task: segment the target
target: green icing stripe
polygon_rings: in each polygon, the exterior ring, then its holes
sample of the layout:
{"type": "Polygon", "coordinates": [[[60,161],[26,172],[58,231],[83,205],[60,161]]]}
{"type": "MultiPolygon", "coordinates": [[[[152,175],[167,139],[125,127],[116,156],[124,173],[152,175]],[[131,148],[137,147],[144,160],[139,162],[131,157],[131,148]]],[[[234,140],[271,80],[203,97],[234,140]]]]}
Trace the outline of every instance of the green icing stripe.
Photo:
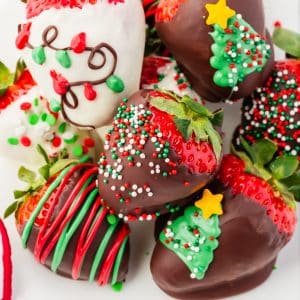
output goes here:
{"type": "Polygon", "coordinates": [[[129,238],[127,237],[122,244],[119,250],[118,254],[116,258],[114,267],[113,271],[112,280],[111,284],[113,285],[117,283],[120,267],[125,251],[127,243],[129,238]]]}
{"type": "Polygon", "coordinates": [[[61,173],[56,179],[49,187],[47,191],[43,196],[39,202],[37,206],[31,215],[26,225],[25,226],[22,236],[22,244],[24,248],[26,248],[28,239],[35,221],[43,207],[46,202],[49,198],[53,192],[60,184],[63,179],[70,170],[70,169],[74,167],[77,163],[74,163],[68,167],[64,170],[61,173]]]}
{"type": "Polygon", "coordinates": [[[99,267],[101,260],[112,236],[113,236],[114,232],[116,229],[118,225],[119,221],[113,225],[110,226],[106,232],[98,249],[93,262],[90,274],[89,281],[92,282],[94,281],[98,267],[99,267]]]}
{"type": "Polygon", "coordinates": [[[202,210],[194,206],[191,206],[185,209],[184,215],[171,222],[170,220],[166,228],[160,235],[160,240],[163,245],[172,251],[184,262],[191,272],[191,278],[195,278],[199,280],[203,279],[208,268],[214,257],[213,252],[218,247],[219,243],[217,239],[221,233],[219,225],[219,218],[216,214],[207,220],[202,217],[202,210]]]}
{"type": "MultiPolygon", "coordinates": [[[[60,237],[56,246],[52,262],[51,268],[54,273],[59,266],[62,260],[65,253],[67,247],[71,239],[81,223],[98,194],[98,190],[94,189],[89,195],[85,201],[83,206],[82,206],[75,219],[70,221],[66,226],[60,237]]],[[[84,190],[85,190],[93,179],[93,175],[84,185],[72,205],[76,205],[76,203],[79,199],[84,190]]]]}

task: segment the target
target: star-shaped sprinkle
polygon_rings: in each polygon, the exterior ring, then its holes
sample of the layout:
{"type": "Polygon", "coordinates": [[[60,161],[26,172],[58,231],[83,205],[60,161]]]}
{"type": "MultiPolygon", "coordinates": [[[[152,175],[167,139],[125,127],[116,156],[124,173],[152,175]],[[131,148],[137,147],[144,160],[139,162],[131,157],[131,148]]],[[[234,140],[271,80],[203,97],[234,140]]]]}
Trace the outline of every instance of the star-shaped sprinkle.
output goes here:
{"type": "Polygon", "coordinates": [[[203,218],[205,219],[209,219],[212,215],[222,215],[223,211],[221,203],[223,199],[223,195],[221,194],[215,194],[217,195],[212,194],[210,190],[206,189],[205,189],[203,193],[202,199],[199,200],[194,203],[196,207],[201,209],[203,214],[203,218]]]}
{"type": "Polygon", "coordinates": [[[228,19],[232,17],[236,14],[236,12],[227,6],[226,0],[220,0],[215,4],[206,4],[205,7],[207,10],[209,14],[208,19],[207,17],[206,24],[208,25],[212,25],[216,24],[220,25],[223,29],[227,29],[228,19]]]}

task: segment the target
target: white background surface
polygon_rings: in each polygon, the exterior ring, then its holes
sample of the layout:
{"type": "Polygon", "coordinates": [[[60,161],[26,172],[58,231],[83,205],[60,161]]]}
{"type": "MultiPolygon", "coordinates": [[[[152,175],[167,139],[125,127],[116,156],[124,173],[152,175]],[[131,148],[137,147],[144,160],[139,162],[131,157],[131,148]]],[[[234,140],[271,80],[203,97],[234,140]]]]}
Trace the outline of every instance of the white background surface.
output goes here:
{"type": "MultiPolygon", "coordinates": [[[[76,282],[59,277],[35,263],[33,257],[29,252],[22,249],[20,239],[15,229],[12,218],[6,221],[11,240],[13,252],[14,276],[13,299],[20,300],[48,300],[52,299],[61,300],[69,299],[76,300],[84,299],[89,300],[100,299],[107,300],[111,299],[116,300],[120,299],[125,300],[146,299],[165,300],[170,299],[159,290],[153,283],[149,269],[149,263],[153,246],[153,240],[152,235],[153,223],[136,224],[133,226],[131,262],[129,275],[123,291],[119,294],[112,291],[110,287],[101,288],[96,285],[83,282],[76,282]]],[[[300,300],[300,243],[299,238],[300,230],[299,226],[294,238],[282,252],[277,263],[277,269],[266,283],[251,292],[232,298],[242,300],[264,299],[281,300],[300,300]]],[[[14,42],[16,34],[16,24],[22,20],[22,7],[20,0],[0,0],[0,60],[13,67],[19,54],[14,48],[14,42]]],[[[300,0],[265,0],[267,15],[267,21],[270,29],[275,20],[281,20],[284,26],[300,31],[300,0]]],[[[16,177],[18,165],[0,158],[0,215],[13,199],[11,191],[18,186],[16,177]]],[[[226,107],[226,121],[224,127],[227,133],[227,146],[232,132],[239,120],[239,107],[236,105],[232,107],[226,107]]],[[[278,52],[277,57],[282,57],[282,53],[278,52]]],[[[0,284],[2,275],[0,273],[0,284]]]]}

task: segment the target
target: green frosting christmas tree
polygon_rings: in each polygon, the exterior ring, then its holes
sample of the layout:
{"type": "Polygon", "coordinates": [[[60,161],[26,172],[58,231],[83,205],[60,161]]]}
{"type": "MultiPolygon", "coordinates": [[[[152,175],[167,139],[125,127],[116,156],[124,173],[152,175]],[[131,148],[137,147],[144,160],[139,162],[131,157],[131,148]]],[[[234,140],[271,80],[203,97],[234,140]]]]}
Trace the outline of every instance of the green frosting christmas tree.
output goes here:
{"type": "Polygon", "coordinates": [[[244,20],[240,14],[236,14],[236,12],[228,7],[225,0],[220,0],[215,4],[210,4],[206,5],[209,15],[207,21],[207,25],[213,25],[214,30],[211,34],[214,41],[212,48],[213,56],[210,61],[211,66],[217,70],[213,78],[216,85],[223,87],[233,88],[236,92],[240,83],[244,81],[246,76],[254,72],[261,72],[264,66],[271,55],[271,47],[266,43],[266,39],[259,34],[244,20]]]}
{"type": "Polygon", "coordinates": [[[222,201],[223,195],[212,195],[209,190],[205,190],[202,199],[195,203],[195,206],[190,206],[184,210],[184,215],[178,218],[173,221],[169,221],[167,227],[160,233],[160,240],[162,244],[177,255],[185,264],[191,272],[191,278],[200,280],[204,278],[206,272],[214,258],[214,251],[219,245],[217,238],[220,236],[221,232],[219,225],[219,215],[223,213],[220,202],[222,201]]]}

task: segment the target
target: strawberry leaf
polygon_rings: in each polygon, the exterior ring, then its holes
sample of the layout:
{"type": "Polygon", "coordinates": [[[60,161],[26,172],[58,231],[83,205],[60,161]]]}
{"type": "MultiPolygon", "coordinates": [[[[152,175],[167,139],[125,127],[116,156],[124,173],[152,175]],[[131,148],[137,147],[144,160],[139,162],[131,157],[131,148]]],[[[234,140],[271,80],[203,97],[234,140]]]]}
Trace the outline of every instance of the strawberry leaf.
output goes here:
{"type": "Polygon", "coordinates": [[[244,149],[248,154],[250,157],[252,161],[252,162],[256,162],[254,153],[253,152],[252,148],[242,136],[240,136],[240,138],[241,144],[244,149]]]}
{"type": "Polygon", "coordinates": [[[284,155],[275,159],[270,165],[269,167],[272,173],[274,178],[278,180],[285,179],[293,175],[297,170],[299,166],[299,162],[297,157],[295,156],[284,155]]]}
{"type": "Polygon", "coordinates": [[[41,156],[42,154],[42,156],[47,164],[50,164],[50,161],[48,155],[41,145],[38,144],[37,147],[37,151],[41,156]]]}
{"type": "Polygon", "coordinates": [[[13,214],[14,213],[15,213],[18,208],[20,202],[18,201],[13,202],[5,211],[4,214],[4,218],[6,218],[13,214]]]}
{"type": "Polygon", "coordinates": [[[223,123],[224,115],[224,111],[221,109],[217,111],[213,114],[213,116],[211,120],[212,124],[217,127],[222,127],[223,123]]]}
{"type": "Polygon", "coordinates": [[[300,34],[297,33],[293,31],[280,27],[276,27],[273,34],[273,40],[274,44],[283,50],[287,53],[295,57],[300,58],[300,34]]]}
{"type": "Polygon", "coordinates": [[[291,186],[288,190],[293,193],[296,200],[296,201],[300,201],[300,184],[292,186],[291,186]]]}
{"type": "Polygon", "coordinates": [[[184,106],[182,104],[172,100],[163,98],[164,97],[154,97],[156,98],[152,98],[150,102],[152,106],[153,106],[159,110],[167,113],[178,118],[179,119],[184,119],[186,118],[186,114],[184,106]]]}
{"type": "Polygon", "coordinates": [[[50,175],[50,167],[49,165],[45,165],[43,166],[38,170],[40,175],[45,179],[46,182],[49,179],[50,175]]]}
{"type": "Polygon", "coordinates": [[[179,101],[186,104],[188,108],[194,112],[200,116],[198,117],[203,117],[212,118],[213,116],[213,115],[206,107],[195,101],[188,96],[185,96],[179,101]]]}
{"type": "Polygon", "coordinates": [[[180,119],[175,117],[174,120],[173,120],[177,128],[180,132],[186,141],[188,141],[190,137],[192,132],[188,130],[190,129],[189,128],[191,121],[183,119],[180,119]]]}
{"type": "Polygon", "coordinates": [[[14,75],[14,82],[16,82],[20,77],[23,73],[26,68],[26,66],[25,62],[21,59],[19,59],[17,63],[16,68],[14,75]]]}
{"type": "Polygon", "coordinates": [[[207,120],[204,124],[204,128],[212,145],[215,155],[218,161],[220,160],[222,151],[222,140],[219,134],[214,128],[209,120],[207,118],[207,120]]]}
{"type": "Polygon", "coordinates": [[[245,152],[236,150],[236,149],[232,144],[231,146],[231,152],[238,157],[245,163],[246,171],[248,173],[250,173],[258,176],[259,175],[253,164],[252,160],[250,158],[245,152]]]}
{"type": "Polygon", "coordinates": [[[12,85],[14,82],[14,74],[12,74],[8,68],[1,62],[0,63],[0,96],[1,96],[7,91],[8,87],[12,85]]]}
{"type": "Polygon", "coordinates": [[[15,191],[14,192],[14,197],[15,199],[19,199],[25,196],[29,191],[30,190],[24,191],[17,190],[15,191]]]}
{"type": "Polygon", "coordinates": [[[263,166],[270,162],[275,154],[278,148],[277,144],[268,139],[261,139],[256,142],[251,146],[251,150],[254,160],[255,163],[261,166],[263,166]]]}
{"type": "Polygon", "coordinates": [[[203,121],[199,120],[201,121],[195,120],[197,121],[192,120],[190,125],[189,128],[190,136],[193,132],[195,135],[195,139],[198,144],[201,141],[208,141],[208,135],[204,128],[203,123],[203,121]]]}
{"type": "Polygon", "coordinates": [[[66,167],[70,165],[75,162],[77,162],[77,160],[69,159],[63,159],[59,160],[54,164],[51,166],[50,171],[50,177],[58,173],[64,169],[66,167]]]}
{"type": "Polygon", "coordinates": [[[33,184],[36,178],[36,176],[35,172],[31,171],[24,167],[19,168],[18,177],[21,181],[31,184],[33,184]]]}

